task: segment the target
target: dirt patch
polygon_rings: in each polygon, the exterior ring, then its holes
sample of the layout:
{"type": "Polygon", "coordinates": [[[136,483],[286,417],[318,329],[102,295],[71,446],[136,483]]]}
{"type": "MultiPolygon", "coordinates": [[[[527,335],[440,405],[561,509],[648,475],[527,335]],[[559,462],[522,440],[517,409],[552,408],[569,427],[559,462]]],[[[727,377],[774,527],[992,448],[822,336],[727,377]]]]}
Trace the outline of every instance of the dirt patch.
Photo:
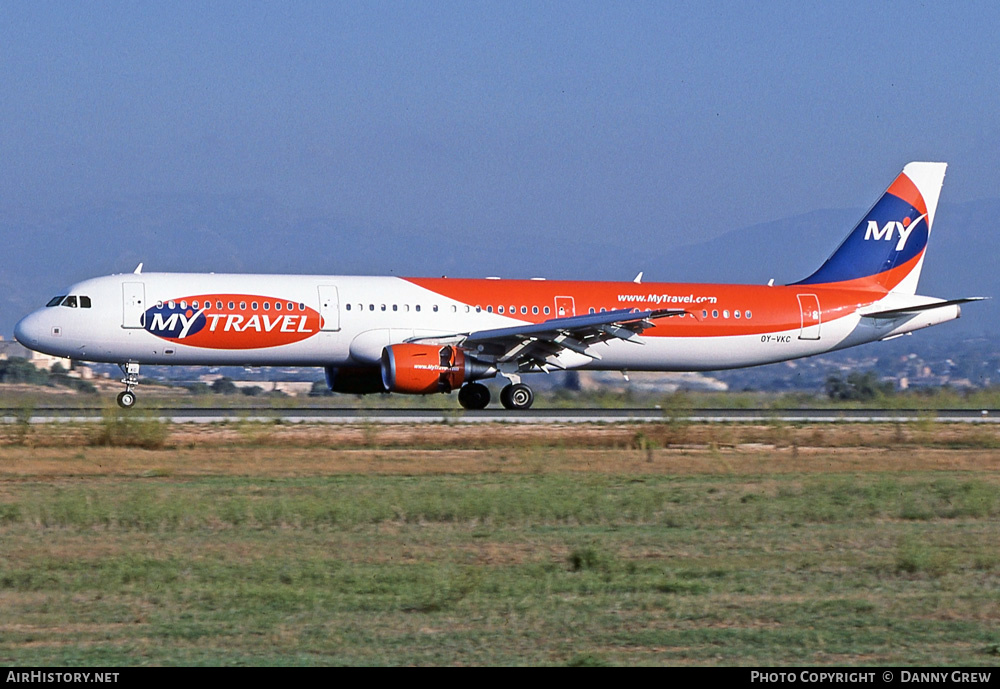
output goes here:
{"type": "Polygon", "coordinates": [[[183,478],[209,475],[290,477],[364,473],[388,475],[581,472],[613,474],[715,474],[752,475],[796,473],[927,471],[996,471],[1000,464],[998,429],[958,424],[819,424],[815,425],[669,424],[588,424],[513,426],[501,424],[409,425],[268,424],[245,423],[213,425],[176,424],[169,427],[164,450],[90,446],[94,428],[69,424],[34,429],[25,443],[0,445],[0,480],[72,480],[76,477],[183,478]]]}

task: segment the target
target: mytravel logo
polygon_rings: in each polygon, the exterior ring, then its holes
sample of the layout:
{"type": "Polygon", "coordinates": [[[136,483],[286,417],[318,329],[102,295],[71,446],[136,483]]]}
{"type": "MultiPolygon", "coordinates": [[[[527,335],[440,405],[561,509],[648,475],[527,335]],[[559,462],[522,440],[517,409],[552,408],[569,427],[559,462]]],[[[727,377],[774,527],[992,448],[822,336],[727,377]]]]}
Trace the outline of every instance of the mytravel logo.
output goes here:
{"type": "Polygon", "coordinates": [[[880,240],[891,241],[894,237],[894,232],[898,233],[898,240],[894,251],[902,251],[904,248],[909,237],[915,227],[922,221],[926,219],[926,214],[922,214],[913,221],[907,216],[902,222],[898,221],[889,221],[880,229],[877,220],[868,220],[864,240],[880,240]]]}
{"type": "Polygon", "coordinates": [[[225,349],[249,349],[279,346],[294,343],[315,335],[322,327],[322,318],[316,310],[302,303],[256,295],[234,294],[208,294],[158,302],[145,312],[144,327],[147,331],[165,340],[194,347],[225,349]]]}

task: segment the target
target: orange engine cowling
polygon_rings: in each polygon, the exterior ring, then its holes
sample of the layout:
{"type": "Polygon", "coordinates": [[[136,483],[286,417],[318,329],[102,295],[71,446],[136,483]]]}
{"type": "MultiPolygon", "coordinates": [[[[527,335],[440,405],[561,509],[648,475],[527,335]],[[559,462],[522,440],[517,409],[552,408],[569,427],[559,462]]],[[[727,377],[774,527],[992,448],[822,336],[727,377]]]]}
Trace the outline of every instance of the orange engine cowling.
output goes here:
{"type": "Polygon", "coordinates": [[[496,371],[492,366],[467,356],[464,350],[450,345],[433,345],[405,343],[384,347],[381,358],[381,375],[386,391],[413,394],[447,393],[460,387],[464,382],[495,375],[496,371]]]}

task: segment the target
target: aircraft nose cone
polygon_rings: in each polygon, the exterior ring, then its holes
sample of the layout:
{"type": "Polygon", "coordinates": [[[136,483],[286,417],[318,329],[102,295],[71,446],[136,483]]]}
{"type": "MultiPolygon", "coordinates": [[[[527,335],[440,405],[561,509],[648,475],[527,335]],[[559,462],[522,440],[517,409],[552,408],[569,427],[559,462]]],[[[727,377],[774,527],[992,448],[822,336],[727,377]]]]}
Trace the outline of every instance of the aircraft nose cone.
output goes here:
{"type": "Polygon", "coordinates": [[[14,331],[14,336],[17,342],[30,349],[36,349],[43,334],[44,325],[40,323],[40,318],[37,313],[33,313],[21,319],[15,326],[14,331]]]}

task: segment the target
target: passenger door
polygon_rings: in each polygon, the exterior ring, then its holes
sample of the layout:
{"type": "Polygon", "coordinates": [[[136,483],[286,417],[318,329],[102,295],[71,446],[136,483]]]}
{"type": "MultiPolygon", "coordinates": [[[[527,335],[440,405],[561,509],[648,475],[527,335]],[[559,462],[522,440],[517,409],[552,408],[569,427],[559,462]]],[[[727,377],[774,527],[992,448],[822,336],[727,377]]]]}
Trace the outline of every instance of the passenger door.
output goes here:
{"type": "Polygon", "coordinates": [[[123,313],[122,328],[144,328],[145,313],[146,307],[145,301],[144,283],[138,282],[125,282],[123,285],[123,313]]]}

